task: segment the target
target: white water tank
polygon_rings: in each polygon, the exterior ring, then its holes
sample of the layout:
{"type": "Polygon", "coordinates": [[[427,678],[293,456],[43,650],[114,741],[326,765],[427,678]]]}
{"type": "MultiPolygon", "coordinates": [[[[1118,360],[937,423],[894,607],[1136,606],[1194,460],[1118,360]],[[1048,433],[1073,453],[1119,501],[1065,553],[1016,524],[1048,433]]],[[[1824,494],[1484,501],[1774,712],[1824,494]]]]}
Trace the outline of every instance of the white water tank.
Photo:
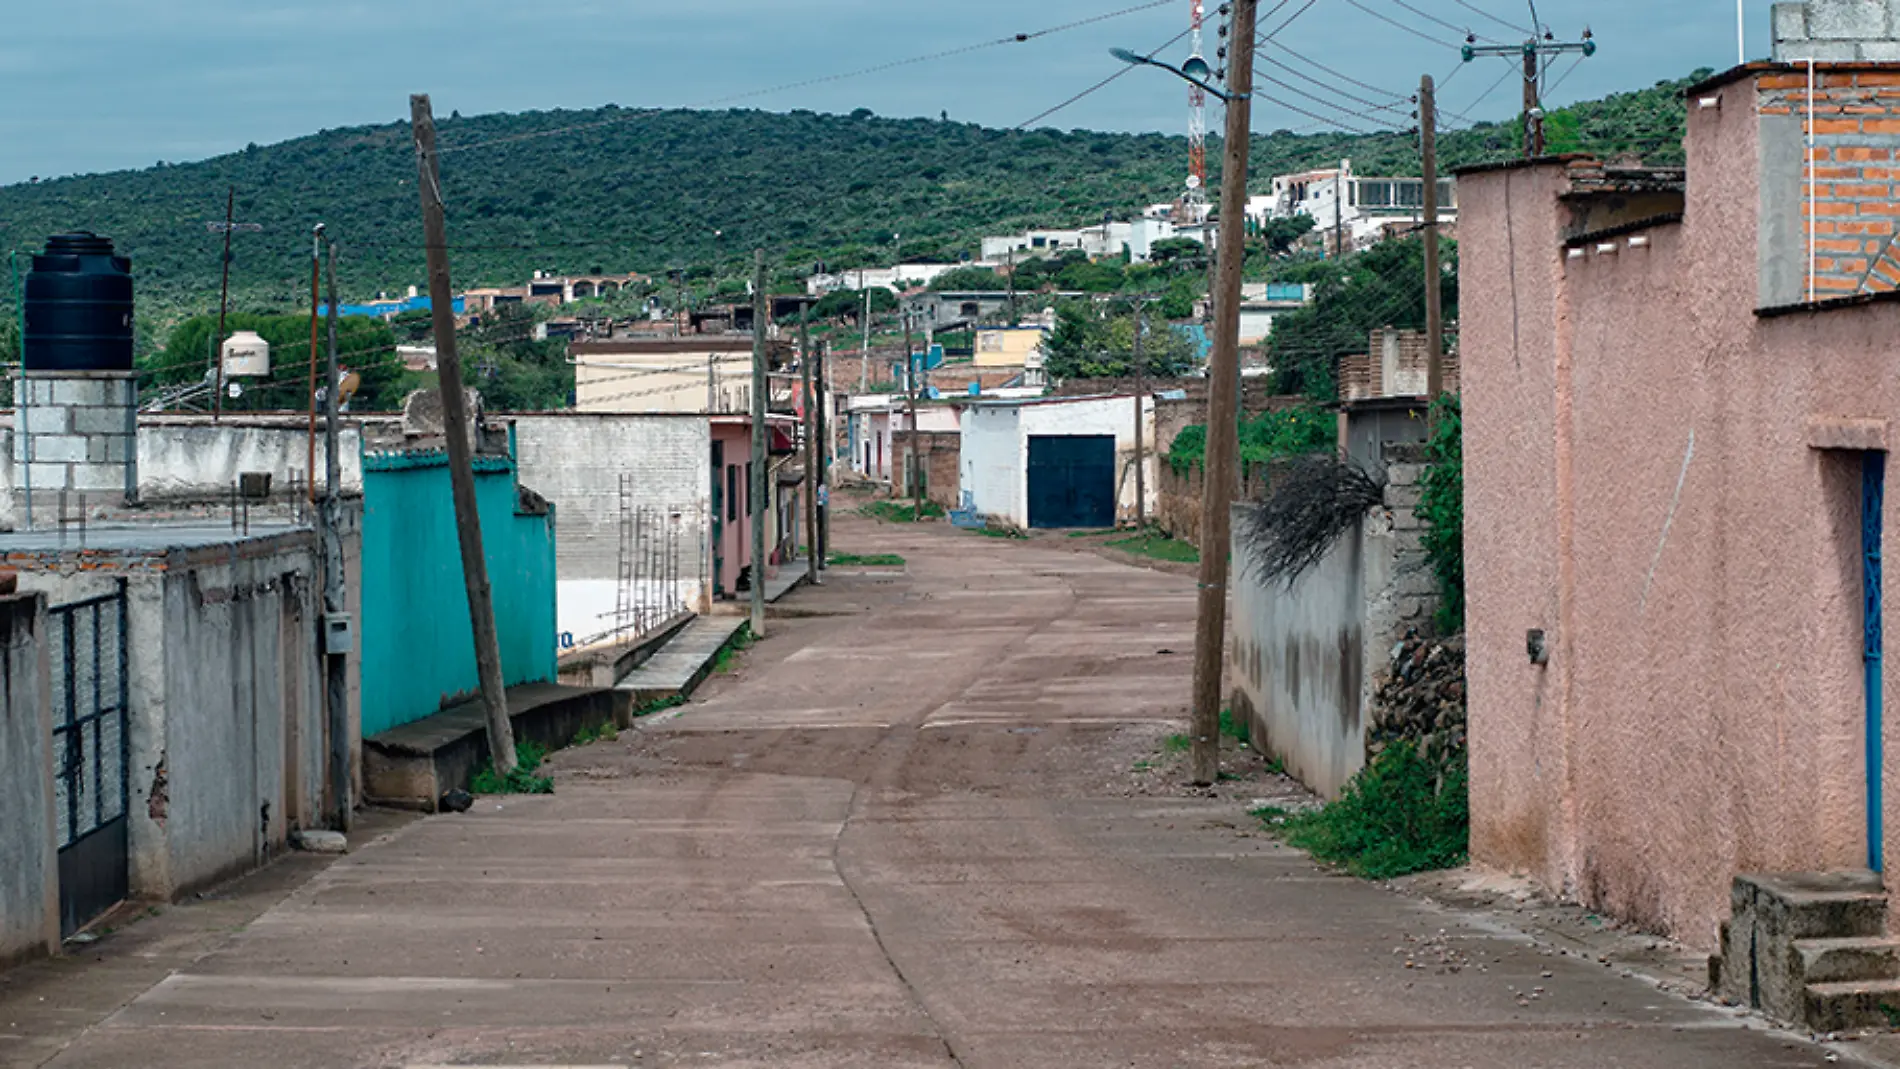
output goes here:
{"type": "Polygon", "coordinates": [[[253,377],[262,378],[270,375],[270,346],[259,334],[249,331],[239,331],[232,334],[222,345],[224,375],[227,379],[253,377]]]}

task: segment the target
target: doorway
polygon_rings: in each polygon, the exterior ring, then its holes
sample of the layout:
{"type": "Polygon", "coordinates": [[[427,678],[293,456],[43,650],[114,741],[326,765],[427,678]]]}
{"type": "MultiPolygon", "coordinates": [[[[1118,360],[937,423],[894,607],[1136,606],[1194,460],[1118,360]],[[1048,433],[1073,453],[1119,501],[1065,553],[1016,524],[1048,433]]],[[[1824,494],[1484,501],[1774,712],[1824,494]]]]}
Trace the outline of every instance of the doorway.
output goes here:
{"type": "Polygon", "coordinates": [[[1883,714],[1882,688],[1884,683],[1882,607],[1883,575],[1882,559],[1885,452],[1869,451],[1862,455],[1861,527],[1863,667],[1864,673],[1866,814],[1869,869],[1883,871],[1883,820],[1882,816],[1883,714]]]}

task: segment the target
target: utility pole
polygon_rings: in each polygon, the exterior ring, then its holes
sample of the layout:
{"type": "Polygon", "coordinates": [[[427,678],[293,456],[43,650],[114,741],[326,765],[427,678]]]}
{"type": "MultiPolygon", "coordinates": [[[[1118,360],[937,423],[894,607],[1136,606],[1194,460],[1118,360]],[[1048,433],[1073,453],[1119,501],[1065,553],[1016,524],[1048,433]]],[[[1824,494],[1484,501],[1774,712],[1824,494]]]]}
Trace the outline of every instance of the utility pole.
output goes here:
{"type": "Polygon", "coordinates": [[[1343,219],[1343,209],[1346,196],[1346,188],[1347,182],[1345,161],[1342,160],[1336,175],[1335,190],[1334,256],[1342,260],[1345,255],[1343,219]]]}
{"type": "Polygon", "coordinates": [[[1239,362],[1238,343],[1251,120],[1251,101],[1258,0],[1234,0],[1221,199],[1216,331],[1209,373],[1209,393],[1192,705],[1190,760],[1192,781],[1199,786],[1215,783],[1219,772],[1221,686],[1225,656],[1227,583],[1229,570],[1230,510],[1237,483],[1239,362]]]}
{"type": "Polygon", "coordinates": [[[457,350],[446,234],[445,209],[441,193],[431,102],[427,93],[411,96],[412,127],[417,155],[432,317],[454,506],[482,700],[486,715],[488,744],[495,771],[505,777],[517,768],[517,756],[505,690],[492,597],[473,476],[469,408],[457,350]]]}
{"type": "Polygon", "coordinates": [[[1147,526],[1145,468],[1145,420],[1147,396],[1143,344],[1146,305],[1156,299],[1149,296],[1135,298],[1136,312],[1134,329],[1133,356],[1135,384],[1134,425],[1134,467],[1135,473],[1137,530],[1145,530],[1147,526]]]}
{"type": "Polygon", "coordinates": [[[1436,136],[1435,81],[1429,74],[1421,79],[1419,95],[1419,114],[1423,181],[1422,200],[1423,206],[1424,284],[1427,345],[1427,398],[1434,403],[1443,390],[1443,360],[1442,283],[1438,226],[1439,220],[1438,175],[1436,155],[1436,136]]]}
{"type": "Polygon", "coordinates": [[[1013,243],[1006,252],[1007,269],[1007,293],[1008,321],[1006,325],[1013,328],[1019,325],[1016,297],[1016,286],[1014,274],[1014,255],[1015,249],[1013,243]]]}
{"type": "Polygon", "coordinates": [[[768,371],[766,275],[764,250],[755,250],[753,380],[752,397],[752,459],[747,503],[751,510],[752,567],[750,589],[751,617],[751,633],[754,638],[765,638],[765,598],[766,564],[765,505],[767,498],[767,453],[768,371]]]}
{"type": "MultiPolygon", "coordinates": [[[[213,340],[213,361],[215,370],[214,393],[214,423],[221,421],[224,392],[224,374],[222,352],[228,305],[228,287],[231,259],[231,244],[234,224],[235,186],[228,188],[226,219],[222,228],[224,237],[221,270],[221,285],[218,324],[213,340]]],[[[307,474],[314,485],[315,472],[313,467],[307,474]]],[[[313,368],[316,355],[314,346],[310,356],[313,368]]]]}
{"type": "MultiPolygon", "coordinates": [[[[324,595],[326,613],[335,616],[347,613],[343,554],[341,539],[341,464],[339,452],[340,378],[338,364],[338,296],[336,282],[336,250],[334,242],[328,242],[328,289],[325,405],[326,413],[326,490],[321,511],[325,560],[324,595]]],[[[352,823],[354,795],[351,754],[352,731],[349,723],[347,653],[331,648],[326,627],[325,660],[331,778],[336,790],[333,820],[337,830],[348,832],[352,823]]]]}
{"type": "MultiPolygon", "coordinates": [[[[1461,50],[1464,61],[1468,63],[1479,57],[1509,57],[1521,55],[1523,67],[1523,96],[1524,150],[1526,158],[1537,158],[1545,152],[1545,144],[1541,98],[1541,79],[1545,58],[1574,52],[1586,58],[1595,55],[1597,46],[1590,31],[1585,29],[1579,42],[1557,42],[1553,35],[1546,32],[1541,39],[1535,34],[1521,45],[1479,45],[1468,43],[1461,50]]],[[[1534,29],[1542,31],[1543,26],[1534,23],[1534,29]]]]}
{"type": "Polygon", "coordinates": [[[806,475],[806,538],[808,562],[808,580],[814,585],[819,585],[818,528],[817,513],[820,458],[813,358],[809,332],[809,300],[800,300],[799,360],[801,369],[805,415],[804,424],[806,475]]]}
{"type": "MultiPolygon", "coordinates": [[[[307,500],[312,506],[317,503],[315,464],[314,392],[315,372],[319,348],[319,309],[322,303],[320,295],[320,279],[324,224],[318,223],[313,232],[313,251],[311,269],[311,294],[310,341],[308,355],[311,392],[311,423],[307,437],[307,451],[305,476],[308,481],[307,500]]],[[[222,364],[220,353],[220,369],[222,364]]]]}
{"type": "Polygon", "coordinates": [[[917,359],[912,350],[912,317],[906,310],[904,317],[905,382],[909,409],[909,478],[913,503],[913,521],[922,521],[923,478],[919,458],[919,433],[917,403],[917,359]]]}
{"type": "Polygon", "coordinates": [[[820,474],[820,483],[816,502],[819,524],[816,546],[820,572],[828,569],[830,472],[835,453],[831,436],[833,430],[828,409],[832,394],[829,365],[826,361],[827,343],[820,342],[816,356],[818,365],[816,377],[820,396],[817,403],[818,435],[825,445],[820,474]]]}
{"type": "Polygon", "coordinates": [[[861,318],[863,340],[860,356],[860,379],[858,393],[862,395],[868,392],[868,373],[871,332],[871,295],[866,282],[866,271],[860,267],[860,288],[863,298],[863,312],[861,318]]]}

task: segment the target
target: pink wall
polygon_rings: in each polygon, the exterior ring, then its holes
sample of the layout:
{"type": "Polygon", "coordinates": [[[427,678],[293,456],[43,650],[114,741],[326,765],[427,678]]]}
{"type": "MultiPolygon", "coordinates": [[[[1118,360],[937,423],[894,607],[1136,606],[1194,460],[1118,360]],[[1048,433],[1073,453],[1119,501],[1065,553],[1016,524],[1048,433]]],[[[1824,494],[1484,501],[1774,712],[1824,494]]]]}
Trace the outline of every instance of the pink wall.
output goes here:
{"type": "Polygon", "coordinates": [[[738,489],[737,505],[729,509],[722,501],[721,525],[721,550],[722,562],[717,585],[729,597],[734,595],[739,574],[751,561],[750,518],[746,511],[747,491],[746,469],[751,457],[750,425],[742,422],[715,422],[713,426],[713,441],[723,443],[725,468],[716,468],[714,474],[721,482],[721,495],[726,494],[726,488],[736,485],[738,489]],[[732,477],[736,482],[727,482],[729,469],[737,472],[732,477]]]}
{"type": "MultiPolygon", "coordinates": [[[[1859,454],[1821,447],[1885,439],[1886,414],[1900,410],[1900,303],[1757,317],[1758,238],[1763,212],[1800,204],[1801,187],[1761,189],[1756,85],[1747,78],[1719,90],[1720,109],[1690,108],[1688,192],[1683,221],[1642,230],[1647,248],[1616,237],[1616,252],[1566,257],[1570,172],[1562,160],[1460,178],[1473,854],[1478,863],[1527,873],[1588,905],[1708,948],[1727,909],[1729,881],[1736,873],[1864,867],[1866,854],[1860,631],[1859,454]],[[1550,633],[1549,665],[1529,663],[1527,630],[1550,633]],[[1854,419],[1877,421],[1850,443],[1830,428],[1854,419]]],[[[1900,859],[1900,781],[1891,778],[1900,732],[1887,730],[1887,855],[1900,859]]],[[[1895,666],[1885,685],[1889,724],[1900,718],[1895,666]]],[[[1900,527],[1891,493],[1885,523],[1900,527]]]]}

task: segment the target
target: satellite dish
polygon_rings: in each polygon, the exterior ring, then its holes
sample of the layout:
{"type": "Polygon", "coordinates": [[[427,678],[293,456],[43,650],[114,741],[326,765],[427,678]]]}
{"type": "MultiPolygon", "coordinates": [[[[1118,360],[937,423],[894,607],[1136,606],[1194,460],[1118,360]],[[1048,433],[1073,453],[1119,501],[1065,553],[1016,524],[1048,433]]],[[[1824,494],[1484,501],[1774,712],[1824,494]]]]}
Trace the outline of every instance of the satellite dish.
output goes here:
{"type": "Polygon", "coordinates": [[[1207,62],[1200,54],[1196,53],[1188,58],[1182,67],[1182,72],[1192,79],[1206,81],[1211,75],[1211,68],[1207,62]]]}
{"type": "Polygon", "coordinates": [[[1186,180],[1186,187],[1191,190],[1199,189],[1202,184],[1202,179],[1197,175],[1190,175],[1186,180]]]}

